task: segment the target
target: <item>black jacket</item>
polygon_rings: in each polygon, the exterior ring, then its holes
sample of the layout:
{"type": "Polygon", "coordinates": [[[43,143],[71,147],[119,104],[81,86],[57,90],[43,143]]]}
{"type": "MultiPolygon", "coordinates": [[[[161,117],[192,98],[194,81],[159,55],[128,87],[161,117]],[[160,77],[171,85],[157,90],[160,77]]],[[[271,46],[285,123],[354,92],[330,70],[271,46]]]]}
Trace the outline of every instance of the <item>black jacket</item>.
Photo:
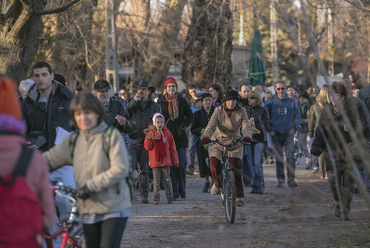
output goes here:
{"type": "Polygon", "coordinates": [[[182,147],[188,147],[188,141],[186,135],[185,129],[192,123],[193,118],[193,114],[188,103],[185,98],[179,95],[178,97],[178,101],[179,117],[173,121],[169,120],[168,104],[170,104],[163,95],[159,100],[159,103],[162,110],[162,114],[164,115],[166,123],[167,123],[167,127],[171,132],[174,138],[177,148],[182,147]]]}
{"type": "Polygon", "coordinates": [[[29,90],[27,98],[22,101],[21,105],[23,116],[27,123],[27,130],[26,139],[34,144],[39,136],[43,136],[46,140],[46,143],[41,146],[39,150],[45,151],[54,146],[56,135],[56,128],[61,127],[67,131],[71,131],[69,111],[70,102],[73,96],[73,95],[67,87],[54,81],[52,83],[53,89],[46,106],[39,102],[40,94],[35,83],[29,90]]]}
{"type": "Polygon", "coordinates": [[[106,111],[108,114],[108,119],[106,122],[108,125],[116,127],[121,133],[129,134],[133,132],[135,129],[135,125],[131,120],[130,116],[126,108],[123,103],[117,100],[113,100],[113,98],[110,98],[110,99],[107,110],[106,111]],[[120,115],[126,117],[127,121],[125,126],[121,126],[116,119],[116,115],[120,115]]]}
{"type": "Polygon", "coordinates": [[[203,107],[198,111],[194,113],[194,117],[193,121],[191,125],[191,132],[199,138],[201,135],[201,133],[202,129],[206,128],[211,117],[215,109],[214,105],[213,107],[212,105],[211,108],[209,115],[203,107]]]}
{"type": "Polygon", "coordinates": [[[144,144],[145,135],[143,131],[144,129],[148,128],[148,126],[152,124],[152,118],[155,113],[160,113],[161,111],[160,106],[150,98],[149,98],[144,107],[145,108],[142,108],[142,104],[139,100],[137,103],[134,99],[131,99],[128,103],[127,108],[133,122],[136,126],[135,130],[129,135],[129,136],[133,143],[138,144],[144,144]]]}
{"type": "Polygon", "coordinates": [[[252,136],[253,140],[253,142],[258,143],[262,143],[266,142],[267,138],[267,133],[270,127],[269,115],[267,109],[261,106],[255,106],[254,108],[251,106],[247,106],[246,109],[247,114],[249,119],[254,118],[256,128],[262,133],[258,134],[255,134],[252,136]]]}

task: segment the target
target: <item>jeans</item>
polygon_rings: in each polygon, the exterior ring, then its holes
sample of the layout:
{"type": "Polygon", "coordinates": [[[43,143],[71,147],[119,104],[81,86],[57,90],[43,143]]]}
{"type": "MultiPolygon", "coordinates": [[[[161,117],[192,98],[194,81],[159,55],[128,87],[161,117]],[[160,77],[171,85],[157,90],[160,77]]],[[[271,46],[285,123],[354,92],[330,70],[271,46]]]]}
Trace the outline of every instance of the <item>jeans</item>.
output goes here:
{"type": "Polygon", "coordinates": [[[183,199],[184,198],[186,197],[186,163],[187,165],[186,156],[186,148],[184,147],[179,147],[177,149],[179,161],[179,167],[171,167],[170,172],[172,182],[173,190],[173,197],[178,199],[180,195],[183,199]]]}
{"type": "Polygon", "coordinates": [[[253,143],[249,145],[246,146],[249,146],[251,151],[253,166],[253,173],[254,177],[253,184],[252,188],[264,188],[265,186],[264,182],[263,165],[263,157],[264,147],[264,143],[253,143]]]}
{"type": "Polygon", "coordinates": [[[83,224],[85,239],[86,243],[86,247],[91,248],[109,247],[110,248],[119,248],[127,221],[128,217],[124,218],[112,218],[99,222],[92,224],[83,224]]]}
{"type": "Polygon", "coordinates": [[[312,166],[312,155],[309,153],[307,141],[307,133],[299,133],[298,137],[299,143],[301,147],[301,149],[306,159],[306,165],[308,166],[312,166]]]}
{"type": "Polygon", "coordinates": [[[336,173],[336,175],[333,170],[328,171],[329,182],[331,190],[333,194],[337,207],[341,207],[342,208],[344,213],[348,213],[350,210],[350,206],[352,201],[354,184],[354,179],[352,178],[350,170],[348,170],[342,167],[338,167],[336,173]]]}
{"type": "Polygon", "coordinates": [[[188,159],[189,163],[188,165],[188,169],[194,171],[195,167],[195,156],[197,147],[196,146],[196,142],[198,138],[198,137],[191,132],[189,127],[189,140],[188,159]]]}
{"type": "Polygon", "coordinates": [[[170,169],[169,165],[164,167],[158,167],[152,168],[153,174],[153,179],[154,199],[158,201],[159,201],[160,197],[160,184],[163,179],[165,187],[166,195],[168,200],[172,198],[173,196],[173,192],[172,183],[170,175],[170,169]]]}
{"type": "Polygon", "coordinates": [[[243,180],[244,184],[248,184],[253,182],[252,181],[254,177],[253,163],[252,159],[252,155],[251,146],[247,145],[244,145],[243,163],[242,165],[243,169],[243,180]]]}
{"type": "Polygon", "coordinates": [[[131,144],[128,148],[128,151],[131,157],[132,163],[132,169],[135,170],[138,164],[139,168],[139,176],[138,174],[139,179],[140,193],[141,197],[146,198],[148,198],[149,192],[149,157],[148,152],[143,146],[135,144],[131,144]]]}
{"type": "Polygon", "coordinates": [[[287,171],[288,182],[295,179],[295,174],[294,151],[294,134],[276,134],[272,136],[272,143],[273,143],[276,160],[276,172],[277,178],[279,182],[285,182],[284,163],[284,153],[282,152],[285,152],[286,159],[287,171]]]}

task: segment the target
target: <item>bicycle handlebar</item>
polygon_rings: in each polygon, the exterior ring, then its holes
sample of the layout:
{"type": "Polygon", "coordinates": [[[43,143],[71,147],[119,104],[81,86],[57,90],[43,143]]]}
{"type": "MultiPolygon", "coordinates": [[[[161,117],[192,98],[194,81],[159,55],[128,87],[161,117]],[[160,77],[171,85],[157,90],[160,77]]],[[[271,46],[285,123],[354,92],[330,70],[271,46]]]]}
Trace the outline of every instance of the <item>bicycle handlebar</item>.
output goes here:
{"type": "Polygon", "coordinates": [[[72,204],[72,205],[76,204],[76,198],[77,190],[71,187],[66,186],[62,183],[64,182],[56,181],[51,181],[51,182],[53,186],[52,186],[54,190],[57,195],[64,198],[68,198],[72,204]]]}
{"type": "Polygon", "coordinates": [[[242,142],[242,138],[238,138],[238,139],[228,144],[224,144],[220,142],[216,139],[217,140],[212,140],[210,141],[212,142],[207,145],[217,144],[221,145],[223,147],[232,147],[238,143],[247,144],[251,144],[249,143],[242,142]]]}

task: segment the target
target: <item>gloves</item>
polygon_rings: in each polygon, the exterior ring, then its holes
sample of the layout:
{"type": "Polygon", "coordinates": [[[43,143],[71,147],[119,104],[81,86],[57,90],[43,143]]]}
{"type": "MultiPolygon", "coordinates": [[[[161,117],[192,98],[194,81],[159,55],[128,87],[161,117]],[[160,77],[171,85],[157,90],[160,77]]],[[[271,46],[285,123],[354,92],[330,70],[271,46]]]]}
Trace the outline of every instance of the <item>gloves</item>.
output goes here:
{"type": "Polygon", "coordinates": [[[242,138],[242,141],[245,143],[251,143],[252,142],[252,138],[251,138],[247,136],[246,136],[242,138]]]}
{"type": "Polygon", "coordinates": [[[79,191],[78,189],[77,196],[77,197],[84,200],[89,198],[91,197],[91,193],[86,186],[83,186],[79,191]]]}
{"type": "Polygon", "coordinates": [[[201,143],[204,145],[211,143],[211,142],[210,138],[206,137],[204,137],[201,139],[201,143]]]}

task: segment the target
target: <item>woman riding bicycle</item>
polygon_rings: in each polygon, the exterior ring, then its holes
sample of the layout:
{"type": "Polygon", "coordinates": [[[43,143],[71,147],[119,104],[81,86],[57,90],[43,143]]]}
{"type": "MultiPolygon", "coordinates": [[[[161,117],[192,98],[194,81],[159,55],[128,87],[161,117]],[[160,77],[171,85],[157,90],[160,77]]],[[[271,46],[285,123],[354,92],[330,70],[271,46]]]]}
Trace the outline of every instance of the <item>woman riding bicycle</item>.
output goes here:
{"type": "MultiPolygon", "coordinates": [[[[247,114],[245,109],[239,105],[239,96],[236,90],[228,90],[223,95],[223,100],[222,105],[218,108],[216,108],[208,124],[202,137],[202,144],[207,144],[211,143],[211,138],[216,139],[223,144],[227,144],[242,137],[242,141],[248,143],[252,142],[252,131],[247,114]]],[[[230,167],[234,173],[236,193],[236,202],[238,206],[244,205],[244,195],[242,177],[242,165],[241,161],[243,154],[243,144],[239,143],[230,148],[228,155],[229,155],[230,167]]],[[[211,190],[211,194],[214,195],[218,194],[222,185],[222,168],[221,164],[222,156],[222,146],[215,144],[209,147],[210,166],[214,184],[211,190]]]]}
{"type": "Polygon", "coordinates": [[[129,186],[125,179],[128,175],[130,165],[128,157],[127,149],[121,134],[117,129],[112,130],[109,137],[110,146],[108,151],[105,151],[103,145],[106,138],[105,133],[108,127],[104,120],[107,119],[107,115],[102,104],[91,92],[85,91],[81,91],[72,99],[69,112],[73,124],[78,127],[79,133],[75,141],[74,151],[72,149],[71,134],[64,139],[61,143],[43,154],[48,163],[51,170],[54,170],[64,165],[73,164],[75,173],[78,200],[77,203],[83,225],[86,244],[87,248],[100,247],[119,248],[128,217],[131,215],[130,208],[131,207],[129,186]]]}

